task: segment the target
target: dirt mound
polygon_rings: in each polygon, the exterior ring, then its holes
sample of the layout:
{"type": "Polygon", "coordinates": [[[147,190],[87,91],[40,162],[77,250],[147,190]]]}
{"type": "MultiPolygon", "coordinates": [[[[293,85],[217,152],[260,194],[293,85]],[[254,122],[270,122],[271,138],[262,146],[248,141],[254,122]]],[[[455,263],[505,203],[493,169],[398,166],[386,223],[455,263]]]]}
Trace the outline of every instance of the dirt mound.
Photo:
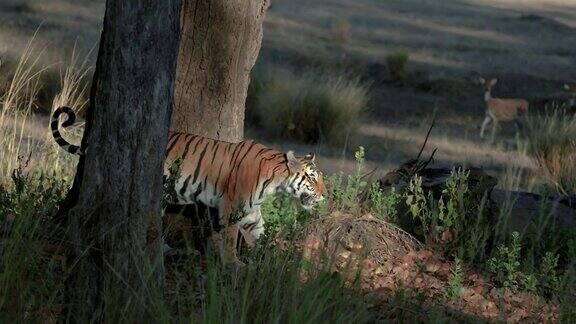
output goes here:
{"type": "Polygon", "coordinates": [[[317,250],[329,251],[334,255],[347,257],[352,253],[364,257],[370,258],[382,263],[394,258],[416,250],[420,247],[420,243],[410,235],[394,225],[376,218],[369,214],[358,217],[353,215],[339,212],[334,212],[328,217],[310,222],[305,228],[304,251],[304,256],[311,259],[317,250]]]}
{"type": "MultiPolygon", "coordinates": [[[[381,304],[383,316],[388,317],[386,308],[391,300],[399,293],[408,297],[410,301],[421,309],[441,308],[459,318],[473,318],[477,320],[520,322],[554,322],[558,320],[558,311],[555,305],[540,300],[532,294],[495,288],[490,276],[469,266],[460,265],[458,285],[455,289],[454,262],[428,250],[414,238],[394,225],[375,218],[371,215],[356,216],[334,211],[330,216],[307,224],[301,244],[303,257],[311,263],[311,269],[325,268],[327,261],[332,270],[342,273],[350,282],[360,279],[360,288],[367,294],[376,297],[376,308],[381,304]],[[457,296],[449,294],[458,288],[457,296]]],[[[306,272],[301,279],[306,280],[306,272]]]]}

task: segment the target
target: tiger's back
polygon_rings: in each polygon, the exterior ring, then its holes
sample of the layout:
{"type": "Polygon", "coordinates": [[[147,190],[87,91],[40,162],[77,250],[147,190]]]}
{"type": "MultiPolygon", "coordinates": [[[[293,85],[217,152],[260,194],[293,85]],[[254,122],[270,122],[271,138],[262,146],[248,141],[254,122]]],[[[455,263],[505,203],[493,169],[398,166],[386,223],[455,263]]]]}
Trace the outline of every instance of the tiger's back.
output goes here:
{"type": "Polygon", "coordinates": [[[183,133],[170,133],[164,167],[164,174],[168,176],[170,167],[177,159],[181,159],[180,176],[174,188],[177,195],[178,203],[190,203],[201,202],[211,207],[222,208],[228,211],[237,207],[250,208],[264,196],[265,185],[266,180],[273,181],[273,177],[289,177],[284,154],[268,148],[251,140],[234,143],[225,142],[183,133]]]}

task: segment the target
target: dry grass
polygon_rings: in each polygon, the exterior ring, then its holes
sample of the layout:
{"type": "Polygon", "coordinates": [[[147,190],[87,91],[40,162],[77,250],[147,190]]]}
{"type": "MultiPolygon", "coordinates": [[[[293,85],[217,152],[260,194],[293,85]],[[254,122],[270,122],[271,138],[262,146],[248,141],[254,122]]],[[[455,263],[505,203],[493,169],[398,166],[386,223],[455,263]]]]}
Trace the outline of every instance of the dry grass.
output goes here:
{"type": "Polygon", "coordinates": [[[566,115],[557,109],[552,114],[530,116],[527,120],[526,126],[527,146],[527,151],[533,158],[543,173],[545,177],[560,195],[572,195],[576,194],[576,115],[566,115]]]}
{"type": "Polygon", "coordinates": [[[0,108],[0,150],[3,154],[0,157],[0,182],[10,177],[12,170],[16,169],[18,163],[18,159],[29,153],[31,143],[25,133],[27,121],[34,107],[34,102],[40,87],[39,82],[39,77],[43,69],[38,70],[38,62],[42,52],[38,55],[34,55],[33,39],[31,39],[24,51],[17,65],[12,79],[6,92],[1,99],[0,108]]]}
{"type": "Polygon", "coordinates": [[[270,69],[261,79],[262,88],[256,94],[256,102],[253,113],[257,118],[257,123],[261,125],[268,134],[276,138],[290,139],[310,143],[317,143],[322,141],[337,145],[344,143],[349,134],[354,131],[357,122],[368,101],[368,88],[356,78],[348,78],[344,75],[336,75],[321,73],[307,73],[300,76],[288,70],[270,69]]]}
{"type": "MultiPolygon", "coordinates": [[[[64,178],[70,178],[75,161],[73,157],[59,149],[54,143],[52,136],[48,129],[48,124],[39,121],[37,117],[33,114],[39,93],[42,89],[42,75],[49,67],[41,67],[39,63],[44,51],[37,48],[34,44],[35,39],[32,38],[17,64],[7,90],[1,99],[0,108],[0,150],[4,153],[0,155],[0,182],[5,182],[20,164],[30,160],[28,167],[37,169],[43,172],[64,172],[64,178]]],[[[52,112],[56,107],[63,105],[74,107],[76,111],[80,111],[86,104],[85,94],[87,85],[85,80],[90,68],[88,59],[80,60],[76,52],[73,52],[69,64],[63,69],[60,80],[60,90],[53,100],[52,112]]],[[[69,130],[64,131],[65,135],[70,136],[79,141],[83,130],[83,124],[81,123],[69,130]]]]}

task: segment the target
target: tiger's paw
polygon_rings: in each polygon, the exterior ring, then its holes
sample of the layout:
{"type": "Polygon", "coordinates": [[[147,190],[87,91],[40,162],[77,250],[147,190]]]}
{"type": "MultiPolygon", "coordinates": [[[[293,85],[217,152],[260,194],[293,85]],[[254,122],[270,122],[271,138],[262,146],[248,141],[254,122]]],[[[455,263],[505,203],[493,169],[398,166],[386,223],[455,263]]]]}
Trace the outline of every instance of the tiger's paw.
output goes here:
{"type": "Polygon", "coordinates": [[[227,261],[226,265],[231,268],[236,269],[240,269],[245,267],[246,265],[246,264],[238,259],[233,259],[235,260],[231,260],[227,261]]]}

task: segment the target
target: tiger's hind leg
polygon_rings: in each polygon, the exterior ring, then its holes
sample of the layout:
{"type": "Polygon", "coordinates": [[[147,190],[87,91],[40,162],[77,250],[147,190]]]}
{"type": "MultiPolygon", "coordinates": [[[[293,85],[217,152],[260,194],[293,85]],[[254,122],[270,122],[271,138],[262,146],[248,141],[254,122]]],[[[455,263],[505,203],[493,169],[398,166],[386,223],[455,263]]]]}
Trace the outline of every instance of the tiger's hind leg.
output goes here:
{"type": "Polygon", "coordinates": [[[225,259],[226,263],[230,264],[241,265],[245,265],[237,258],[237,251],[236,247],[238,238],[239,228],[239,223],[237,222],[228,225],[225,230],[225,259]]]}
{"type": "Polygon", "coordinates": [[[212,237],[214,242],[220,253],[220,256],[224,264],[230,264],[242,266],[243,264],[238,258],[236,248],[238,238],[239,226],[238,218],[235,216],[231,207],[224,205],[219,208],[219,224],[222,231],[218,232],[213,232],[212,237]],[[220,233],[224,232],[224,238],[220,233]]]}

